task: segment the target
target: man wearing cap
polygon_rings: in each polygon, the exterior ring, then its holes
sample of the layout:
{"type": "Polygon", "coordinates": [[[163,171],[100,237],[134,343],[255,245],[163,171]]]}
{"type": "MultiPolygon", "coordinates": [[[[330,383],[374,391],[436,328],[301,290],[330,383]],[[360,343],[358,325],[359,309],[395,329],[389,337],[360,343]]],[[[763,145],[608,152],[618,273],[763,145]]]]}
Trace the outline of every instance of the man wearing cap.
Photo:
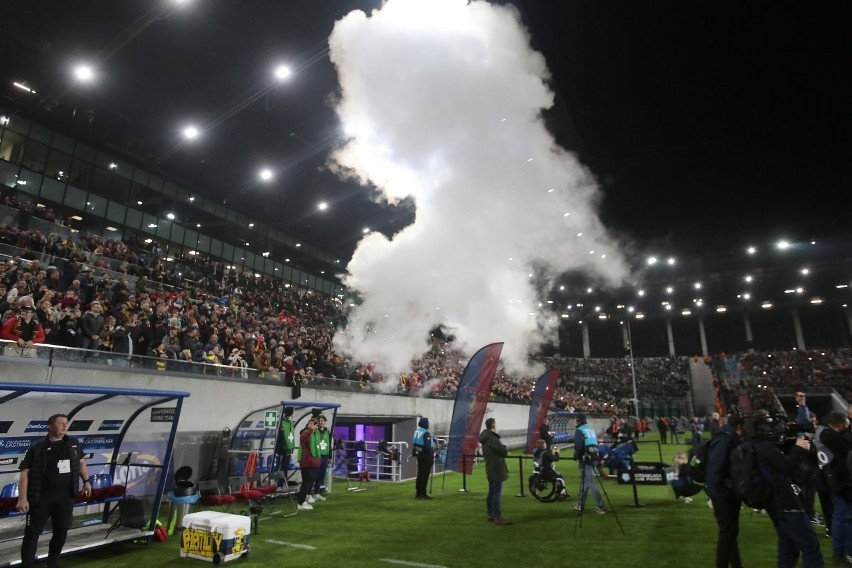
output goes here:
{"type": "Polygon", "coordinates": [[[278,435],[276,441],[275,452],[279,457],[279,471],[283,473],[282,477],[278,481],[278,486],[283,487],[292,454],[295,448],[295,424],[292,418],[294,411],[293,406],[286,406],[284,409],[284,414],[280,422],[278,435]]]}
{"type": "Polygon", "coordinates": [[[41,324],[32,318],[35,311],[33,305],[25,305],[19,309],[19,314],[9,318],[0,331],[0,338],[15,342],[19,348],[31,348],[36,344],[43,343],[45,339],[45,335],[41,324]]]}
{"type": "Polygon", "coordinates": [[[434,454],[432,441],[432,437],[429,431],[429,421],[427,417],[423,417],[419,419],[417,431],[416,429],[413,440],[413,452],[417,460],[416,493],[416,499],[433,499],[427,493],[427,484],[434,460],[434,454]]]}
{"type": "Polygon", "coordinates": [[[742,502],[732,488],[729,466],[731,453],[740,443],[744,432],[741,417],[730,415],[727,422],[711,440],[707,449],[705,484],[705,491],[711,501],[718,528],[715,568],[742,567],[738,546],[739,519],[742,502]]]}

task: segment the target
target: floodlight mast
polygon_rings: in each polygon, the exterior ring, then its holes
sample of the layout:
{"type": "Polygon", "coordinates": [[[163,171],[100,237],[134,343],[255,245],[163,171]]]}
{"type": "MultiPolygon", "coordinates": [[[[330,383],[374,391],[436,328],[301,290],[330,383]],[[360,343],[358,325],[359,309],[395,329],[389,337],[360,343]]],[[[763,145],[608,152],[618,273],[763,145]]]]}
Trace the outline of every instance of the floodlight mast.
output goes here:
{"type": "Polygon", "coordinates": [[[637,419],[640,417],[639,410],[639,403],[636,379],[634,359],[632,345],[632,335],[629,316],[626,318],[627,324],[629,353],[632,378],[633,396],[633,401],[637,419]]]}

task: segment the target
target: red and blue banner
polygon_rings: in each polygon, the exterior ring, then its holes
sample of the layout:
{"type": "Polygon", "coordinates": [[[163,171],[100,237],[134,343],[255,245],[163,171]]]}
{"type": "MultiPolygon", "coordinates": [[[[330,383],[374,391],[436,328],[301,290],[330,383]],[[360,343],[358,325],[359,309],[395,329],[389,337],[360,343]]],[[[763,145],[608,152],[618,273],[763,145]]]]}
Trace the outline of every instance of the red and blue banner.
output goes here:
{"type": "Polygon", "coordinates": [[[480,430],[483,423],[486,407],[491,394],[495,374],[502,350],[503,342],[488,345],[479,350],[469,361],[459,382],[449,432],[445,470],[459,472],[472,473],[473,457],[476,452],[480,430]]]}
{"type": "Polygon", "coordinates": [[[531,401],[528,424],[528,431],[526,453],[532,453],[540,437],[540,429],[551,406],[552,400],[558,383],[559,375],[559,369],[552,369],[545,372],[537,381],[532,394],[531,401]]]}

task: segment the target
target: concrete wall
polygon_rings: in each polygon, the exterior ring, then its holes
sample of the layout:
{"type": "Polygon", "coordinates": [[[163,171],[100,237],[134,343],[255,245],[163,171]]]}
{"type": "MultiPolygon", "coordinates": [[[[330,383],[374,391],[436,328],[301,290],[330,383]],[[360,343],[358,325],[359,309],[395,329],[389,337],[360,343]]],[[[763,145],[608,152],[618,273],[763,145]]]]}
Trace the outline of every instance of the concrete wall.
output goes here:
{"type": "MultiPolygon", "coordinates": [[[[56,361],[49,367],[46,360],[0,357],[0,381],[62,385],[142,388],[190,392],[190,397],[185,399],[179,425],[175,456],[175,464],[192,466],[196,479],[208,479],[217,439],[224,428],[234,429],[241,419],[252,411],[290,399],[290,388],[277,385],[203,377],[192,377],[159,373],[125,371],[111,367],[56,361]]],[[[448,432],[454,401],[407,396],[385,395],[304,388],[300,402],[340,403],[339,415],[364,417],[367,422],[371,416],[429,416],[432,434],[444,436],[448,432]]],[[[499,403],[488,404],[487,417],[495,417],[509,447],[520,447],[525,444],[529,406],[499,403]]],[[[46,408],[46,416],[54,410],[46,408]]],[[[220,479],[225,473],[219,472],[220,479]]]]}

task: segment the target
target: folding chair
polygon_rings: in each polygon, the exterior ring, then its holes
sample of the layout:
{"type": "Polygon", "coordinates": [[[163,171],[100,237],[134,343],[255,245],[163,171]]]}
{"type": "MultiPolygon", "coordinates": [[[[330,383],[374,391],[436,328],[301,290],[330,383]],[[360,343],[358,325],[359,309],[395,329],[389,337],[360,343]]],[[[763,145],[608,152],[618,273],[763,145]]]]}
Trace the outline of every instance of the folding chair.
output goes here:
{"type": "Polygon", "coordinates": [[[221,507],[224,512],[227,508],[238,500],[235,496],[227,494],[222,494],[221,487],[218,480],[210,480],[206,481],[198,481],[197,485],[201,498],[202,505],[209,507],[221,507]]]}

